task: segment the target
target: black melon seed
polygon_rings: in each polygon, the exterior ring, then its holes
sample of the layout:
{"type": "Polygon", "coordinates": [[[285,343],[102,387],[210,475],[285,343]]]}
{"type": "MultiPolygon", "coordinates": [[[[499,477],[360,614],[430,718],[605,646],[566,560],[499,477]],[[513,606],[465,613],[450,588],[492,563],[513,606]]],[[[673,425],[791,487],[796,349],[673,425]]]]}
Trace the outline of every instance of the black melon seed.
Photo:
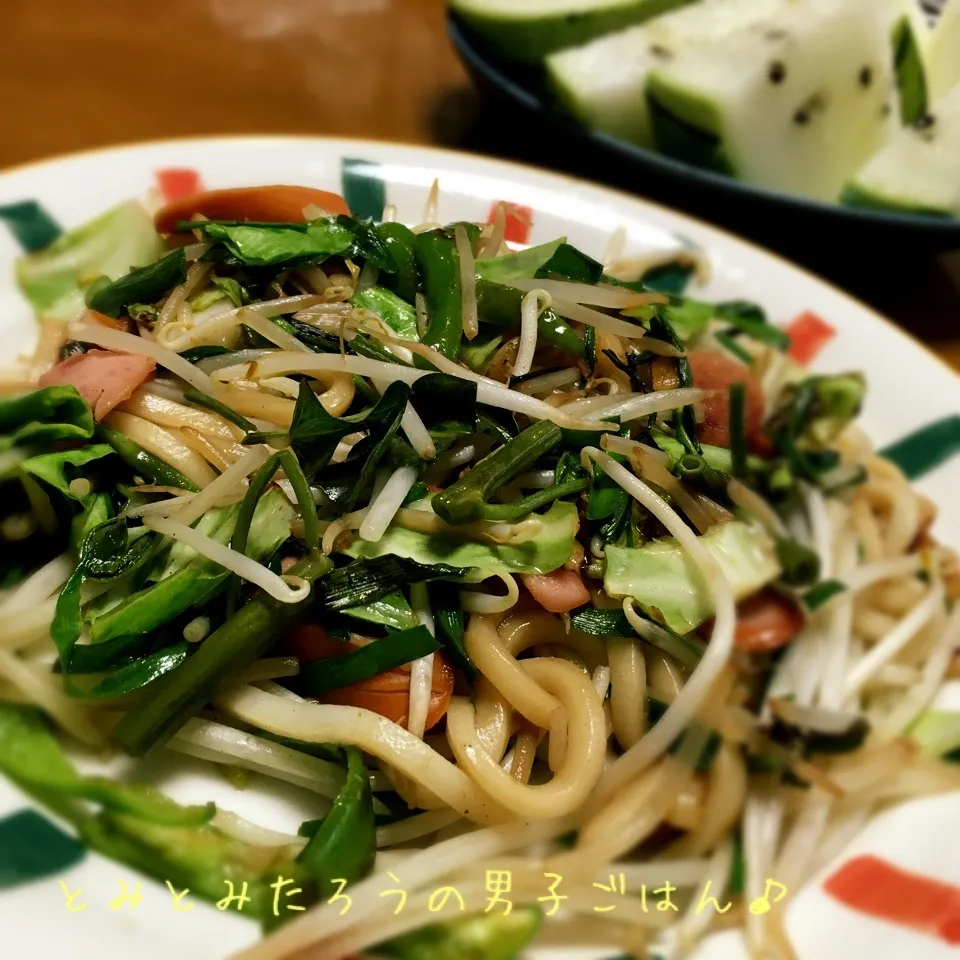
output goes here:
{"type": "Polygon", "coordinates": [[[858,76],[859,82],[862,87],[867,88],[871,86],[873,78],[873,72],[869,65],[861,68],[858,76]]]}
{"type": "Polygon", "coordinates": [[[670,60],[673,55],[672,51],[662,45],[654,44],[650,46],[649,51],[652,55],[661,59],[670,60]]]}
{"type": "Polygon", "coordinates": [[[786,67],[782,61],[773,61],[770,66],[768,74],[770,82],[775,85],[782,83],[786,75],[786,67]]]}
{"type": "Polygon", "coordinates": [[[934,126],[936,119],[934,115],[928,114],[924,114],[916,119],[913,123],[914,128],[918,130],[927,130],[934,126]]]}

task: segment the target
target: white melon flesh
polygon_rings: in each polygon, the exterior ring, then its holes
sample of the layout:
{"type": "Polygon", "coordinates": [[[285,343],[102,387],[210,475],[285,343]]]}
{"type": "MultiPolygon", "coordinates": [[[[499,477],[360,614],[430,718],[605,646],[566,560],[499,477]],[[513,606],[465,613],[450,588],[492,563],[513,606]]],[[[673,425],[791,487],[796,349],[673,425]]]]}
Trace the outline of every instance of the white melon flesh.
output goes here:
{"type": "Polygon", "coordinates": [[[699,44],[725,37],[783,8],[790,0],[703,0],[643,24],[549,56],[546,63],[552,85],[567,108],[588,126],[616,137],[644,145],[651,143],[650,127],[645,95],[648,72],[669,62],[678,54],[699,44]]]}
{"type": "Polygon", "coordinates": [[[927,72],[929,89],[931,98],[936,100],[944,96],[956,85],[960,82],[960,0],[948,0],[930,40],[927,58],[927,72]]]}
{"type": "Polygon", "coordinates": [[[649,75],[647,88],[658,145],[667,152],[710,166],[765,187],[829,201],[836,200],[845,182],[884,142],[891,126],[896,102],[890,46],[891,6],[876,0],[793,0],[775,15],[722,39],[697,45],[649,75]]]}
{"type": "Polygon", "coordinates": [[[918,124],[897,130],[888,144],[865,165],[845,192],[844,201],[853,205],[943,216],[960,216],[960,83],[953,90],[932,105],[928,115],[918,124]]]}

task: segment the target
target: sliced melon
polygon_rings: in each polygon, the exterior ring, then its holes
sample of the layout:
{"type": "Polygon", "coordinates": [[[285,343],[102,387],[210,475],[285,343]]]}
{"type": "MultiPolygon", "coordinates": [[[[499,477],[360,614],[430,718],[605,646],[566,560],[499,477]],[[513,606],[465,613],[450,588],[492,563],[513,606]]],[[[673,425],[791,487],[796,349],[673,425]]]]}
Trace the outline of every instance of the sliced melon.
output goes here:
{"type": "Polygon", "coordinates": [[[639,23],[692,0],[451,0],[452,9],[458,14],[502,56],[519,61],[538,62],[553,51],[587,42],[595,37],[639,23]]]}
{"type": "Polygon", "coordinates": [[[933,31],[929,47],[927,68],[931,99],[939,99],[947,94],[956,84],[960,83],[960,0],[948,0],[939,20],[933,31]]]}
{"type": "Polygon", "coordinates": [[[896,98],[890,52],[891,8],[874,0],[794,0],[777,13],[725,38],[697,45],[649,75],[646,92],[656,141],[662,151],[692,163],[711,168],[769,188],[826,200],[836,200],[846,180],[887,140],[896,98]]]}
{"type": "Polygon", "coordinates": [[[650,71],[672,60],[674,56],[698,44],[724,37],[772,14],[787,4],[788,0],[703,0],[638,26],[597,39],[588,44],[555,53],[547,58],[546,65],[552,86],[565,106],[586,125],[619,138],[645,145],[652,141],[645,95],[646,78],[650,71]]]}
{"type": "Polygon", "coordinates": [[[888,144],[869,161],[844,191],[843,200],[848,204],[865,207],[939,216],[960,216],[960,83],[953,90],[932,105],[928,114],[912,126],[897,130],[888,144]]]}

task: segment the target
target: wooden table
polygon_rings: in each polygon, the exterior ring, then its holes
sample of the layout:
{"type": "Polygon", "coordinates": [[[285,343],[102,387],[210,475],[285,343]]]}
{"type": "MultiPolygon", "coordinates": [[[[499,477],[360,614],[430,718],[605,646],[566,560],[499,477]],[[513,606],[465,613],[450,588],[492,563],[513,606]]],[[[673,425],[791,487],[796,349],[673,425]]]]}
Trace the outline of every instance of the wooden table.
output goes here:
{"type": "MultiPolygon", "coordinates": [[[[446,38],[444,0],[165,0],[160,4],[119,0],[2,0],[4,24],[0,40],[0,95],[4,122],[0,150],[0,167],[85,148],[152,138],[227,133],[302,133],[372,137],[418,143],[437,143],[517,156],[516,142],[499,134],[484,112],[446,38]]],[[[960,253],[922,258],[896,283],[863,275],[851,281],[857,292],[923,339],[945,359],[960,370],[960,253]]]]}

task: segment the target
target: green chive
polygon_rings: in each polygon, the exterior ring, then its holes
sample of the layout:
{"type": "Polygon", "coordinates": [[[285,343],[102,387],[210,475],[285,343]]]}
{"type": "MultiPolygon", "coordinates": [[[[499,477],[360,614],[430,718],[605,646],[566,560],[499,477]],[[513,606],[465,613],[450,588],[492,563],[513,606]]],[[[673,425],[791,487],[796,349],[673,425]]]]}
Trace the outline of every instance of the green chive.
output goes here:
{"type": "Polygon", "coordinates": [[[206,408],[218,414],[247,433],[256,432],[257,428],[253,423],[235,411],[227,405],[204,393],[193,388],[188,388],[184,393],[184,398],[189,402],[206,408]]]}
{"type": "Polygon", "coordinates": [[[776,550],[778,559],[783,569],[780,580],[792,586],[807,586],[814,583],[820,575],[820,560],[818,555],[815,551],[796,541],[784,538],[779,538],[776,543],[776,550]]]}

